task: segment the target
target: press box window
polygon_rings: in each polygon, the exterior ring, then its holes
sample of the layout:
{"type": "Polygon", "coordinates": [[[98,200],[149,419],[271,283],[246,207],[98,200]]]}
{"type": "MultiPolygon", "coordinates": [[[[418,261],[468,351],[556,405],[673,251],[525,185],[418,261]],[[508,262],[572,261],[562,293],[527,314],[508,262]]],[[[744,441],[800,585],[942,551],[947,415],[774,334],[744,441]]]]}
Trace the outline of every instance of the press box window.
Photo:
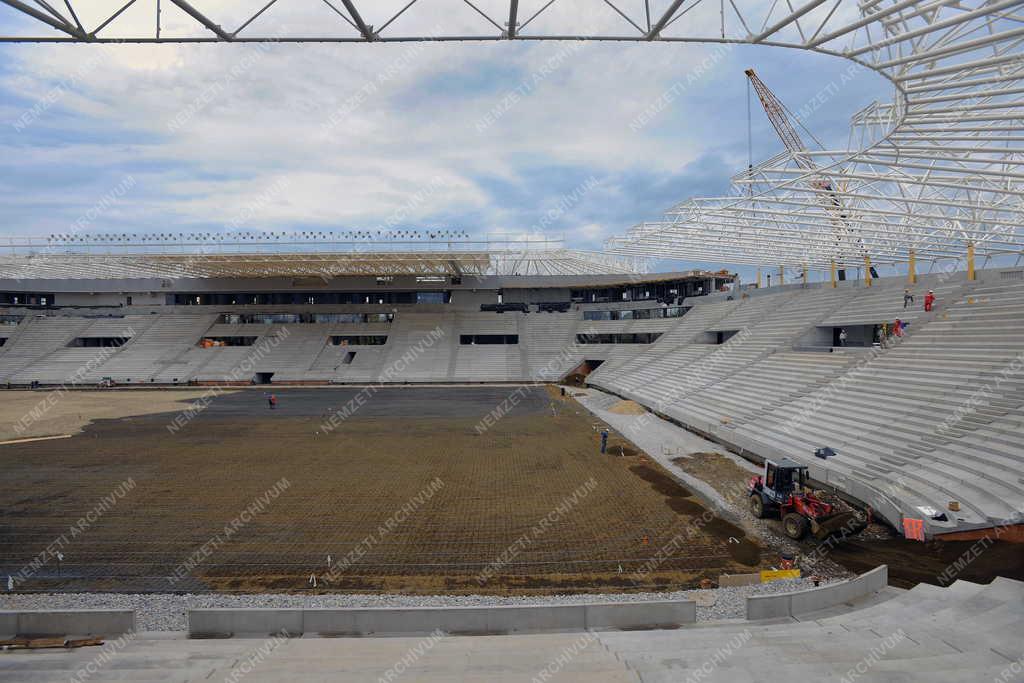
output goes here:
{"type": "Polygon", "coordinates": [[[336,346],[369,346],[384,345],[387,341],[388,337],[385,335],[336,335],[330,337],[330,344],[336,346]]]}
{"type": "Polygon", "coordinates": [[[119,347],[130,341],[131,337],[82,337],[72,340],[68,347],[83,348],[108,348],[119,347]]]}
{"type": "Polygon", "coordinates": [[[515,344],[519,343],[519,335],[490,335],[485,334],[481,335],[460,335],[460,345],[490,345],[515,344]]]}
{"type": "Polygon", "coordinates": [[[577,343],[582,344],[647,344],[652,343],[660,337],[662,333],[621,333],[619,334],[578,334],[576,337],[577,343]]]}

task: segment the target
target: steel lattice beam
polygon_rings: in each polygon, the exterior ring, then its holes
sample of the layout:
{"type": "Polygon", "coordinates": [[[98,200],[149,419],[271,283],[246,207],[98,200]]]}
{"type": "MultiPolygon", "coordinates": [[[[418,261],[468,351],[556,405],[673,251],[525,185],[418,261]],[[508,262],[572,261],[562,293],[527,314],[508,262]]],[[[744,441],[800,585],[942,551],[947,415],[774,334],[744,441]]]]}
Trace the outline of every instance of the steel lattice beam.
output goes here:
{"type": "Polygon", "coordinates": [[[783,154],[734,175],[731,195],[682,202],[658,221],[645,222],[605,245],[610,254],[780,265],[858,265],[865,255],[875,263],[899,263],[913,250],[919,258],[956,258],[972,242],[979,256],[1024,252],[1024,18],[1019,11],[1024,0],[834,0],[807,0],[799,5],[761,0],[672,0],[653,18],[646,2],[644,29],[611,0],[605,2],[620,22],[602,30],[581,32],[592,9],[587,3],[559,0],[561,14],[547,22],[546,32],[536,31],[534,21],[554,3],[548,0],[524,20],[518,0],[509,0],[506,25],[501,26],[469,0],[462,0],[478,12],[479,30],[467,31],[450,10],[438,8],[436,16],[442,27],[436,35],[398,34],[391,24],[414,4],[429,7],[434,0],[412,0],[390,15],[369,3],[328,2],[348,23],[314,36],[239,34],[271,4],[281,10],[302,0],[273,0],[246,18],[235,32],[224,30],[200,0],[170,0],[213,35],[181,38],[158,35],[115,34],[121,9],[93,26],[81,26],[74,6],[86,0],[64,0],[73,23],[50,5],[31,6],[22,0],[0,0],[50,33],[43,35],[0,35],[0,42],[96,43],[317,42],[355,43],[426,41],[543,41],[564,40],[746,43],[790,47],[846,57],[888,79],[893,85],[893,102],[871,105],[853,115],[846,149],[812,152],[817,175],[833,185],[842,215],[817,197],[805,159],[783,154]],[[680,20],[702,5],[722,18],[718,26],[680,20]],[[622,19],[638,31],[621,34],[622,19]],[[453,29],[443,30],[449,15],[453,29]]]}

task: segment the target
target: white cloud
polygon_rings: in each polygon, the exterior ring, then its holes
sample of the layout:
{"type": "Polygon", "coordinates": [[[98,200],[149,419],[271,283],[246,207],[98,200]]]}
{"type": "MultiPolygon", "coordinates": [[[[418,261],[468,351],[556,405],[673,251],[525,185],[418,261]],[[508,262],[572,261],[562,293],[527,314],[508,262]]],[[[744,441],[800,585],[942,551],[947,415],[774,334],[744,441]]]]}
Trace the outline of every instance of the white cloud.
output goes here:
{"type": "MultiPolygon", "coordinates": [[[[382,223],[412,195],[438,178],[444,187],[408,211],[408,223],[436,215],[473,215],[485,221],[481,231],[516,223],[516,210],[485,185],[485,177],[537,192],[534,168],[543,167],[583,168],[583,176],[617,176],[637,172],[671,175],[714,146],[743,140],[744,128],[723,126],[721,119],[737,120],[739,111],[713,112],[703,107],[704,90],[723,78],[736,83],[743,76],[731,56],[673,104],[674,112],[692,111],[692,125],[665,131],[672,117],[636,134],[629,122],[708,55],[708,47],[674,44],[443,44],[365,45],[204,45],[30,46],[1,48],[9,61],[0,90],[34,103],[61,87],[59,100],[40,115],[28,132],[16,133],[9,124],[19,107],[0,105],[0,149],[27,169],[52,164],[81,171],[138,164],[139,190],[130,211],[157,223],[186,222],[224,224],[282,177],[289,180],[287,193],[263,206],[253,225],[287,227],[303,224],[370,226],[382,223]],[[478,125],[513,91],[522,95],[481,132],[478,125]],[[719,139],[708,139],[707,129],[720,129],[719,139]]],[[[322,33],[344,24],[323,2],[282,0],[253,24],[250,30],[279,35],[322,33]]],[[[393,27],[396,32],[431,34],[439,26],[437,8],[443,4],[466,32],[495,32],[460,0],[416,3],[393,27]]],[[[230,31],[266,0],[192,1],[230,31]]],[[[137,3],[103,33],[114,36],[153,30],[152,3],[137,3]]],[[[165,1],[164,34],[209,35],[165,1]]],[[[586,19],[596,30],[611,27],[628,34],[629,25],[601,4],[586,19]]],[[[93,26],[122,3],[77,1],[84,23],[93,26]]],[[[368,22],[379,25],[405,1],[362,2],[368,22]]],[[[537,31],[573,17],[573,2],[557,3],[534,26],[537,31]]],[[[625,228],[589,222],[573,232],[588,240],[625,228]]],[[[508,2],[480,1],[481,8],[504,22],[508,2]]],[[[542,2],[522,2],[521,17],[528,17],[542,2]]],[[[633,17],[642,17],[641,2],[623,2],[633,17]]],[[[58,201],[90,203],[70,191],[58,201]]],[[[38,203],[45,188],[23,200],[38,203]]],[[[695,14],[690,23],[712,22],[695,14]]]]}

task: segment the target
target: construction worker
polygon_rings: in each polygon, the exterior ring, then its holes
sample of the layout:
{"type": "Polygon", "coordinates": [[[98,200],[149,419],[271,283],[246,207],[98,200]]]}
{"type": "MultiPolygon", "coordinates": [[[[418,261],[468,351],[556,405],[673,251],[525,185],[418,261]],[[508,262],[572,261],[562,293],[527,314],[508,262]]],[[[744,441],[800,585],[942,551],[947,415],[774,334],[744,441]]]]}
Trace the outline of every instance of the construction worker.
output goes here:
{"type": "Polygon", "coordinates": [[[271,410],[276,409],[277,401],[275,394],[270,394],[268,401],[268,405],[271,410]]]}
{"type": "Polygon", "coordinates": [[[845,347],[848,336],[845,328],[842,328],[839,333],[838,338],[840,347],[845,347]]]}
{"type": "Polygon", "coordinates": [[[924,310],[927,312],[931,312],[933,308],[936,297],[935,296],[933,290],[929,290],[924,300],[924,310]]]}
{"type": "Polygon", "coordinates": [[[909,307],[914,301],[914,297],[909,289],[905,289],[903,297],[903,308],[905,309],[909,307]]]}
{"type": "Polygon", "coordinates": [[[600,454],[604,454],[606,451],[608,439],[609,434],[607,430],[603,430],[600,432],[601,438],[600,454]]]}

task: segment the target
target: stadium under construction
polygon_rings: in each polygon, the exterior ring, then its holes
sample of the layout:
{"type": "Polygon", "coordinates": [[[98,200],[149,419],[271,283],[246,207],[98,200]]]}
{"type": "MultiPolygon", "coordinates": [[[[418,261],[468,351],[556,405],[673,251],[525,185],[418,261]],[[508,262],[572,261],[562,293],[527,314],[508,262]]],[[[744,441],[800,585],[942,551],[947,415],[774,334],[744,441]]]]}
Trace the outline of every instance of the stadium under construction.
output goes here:
{"type": "Polygon", "coordinates": [[[0,455],[0,680],[376,680],[784,681],[1024,681],[1024,342],[1021,140],[1023,136],[1020,0],[766,3],[609,2],[622,28],[583,29],[586,3],[465,2],[477,24],[438,8],[434,32],[400,31],[405,11],[432,3],[325,2],[343,22],[315,34],[266,32],[262,20],[295,0],[240,6],[170,0],[157,4],[154,31],[116,28],[129,7],[0,0],[13,31],[0,27],[0,43],[82,50],[158,44],[336,43],[568,41],[747,44],[814,52],[851,61],[889,82],[894,100],[855,112],[845,147],[806,146],[800,123],[751,68],[746,74],[785,151],[736,173],[726,196],[687,199],[589,250],[541,234],[477,234],[448,228],[180,231],[79,231],[5,238],[0,247],[0,382],[5,386],[0,455]],[[160,19],[171,7],[192,32],[170,33],[160,19]]]}

